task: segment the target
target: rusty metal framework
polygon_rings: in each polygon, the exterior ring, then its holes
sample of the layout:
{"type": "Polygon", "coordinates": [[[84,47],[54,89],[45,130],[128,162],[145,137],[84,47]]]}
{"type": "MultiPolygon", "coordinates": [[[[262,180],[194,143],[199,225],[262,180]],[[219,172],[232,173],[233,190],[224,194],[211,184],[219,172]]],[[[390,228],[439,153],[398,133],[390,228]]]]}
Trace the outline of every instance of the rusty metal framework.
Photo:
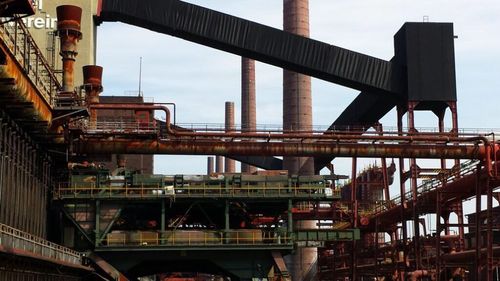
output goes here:
{"type": "MultiPolygon", "coordinates": [[[[102,67],[86,66],[83,90],[77,94],[73,81],[76,44],[81,37],[78,7],[66,6],[58,11],[64,69],[62,86],[21,20],[0,25],[0,87],[2,107],[0,124],[0,247],[23,248],[13,255],[33,254],[38,261],[46,258],[77,265],[82,263],[82,255],[34,236],[46,237],[49,198],[55,199],[64,221],[72,224],[81,235],[83,248],[124,252],[129,247],[138,251],[195,248],[226,250],[271,250],[285,281],[288,276],[279,251],[290,252],[296,244],[313,242],[319,245],[317,266],[319,280],[493,280],[500,278],[499,207],[493,208],[493,198],[500,199],[495,190],[500,185],[499,168],[500,144],[493,133],[459,131],[456,99],[433,101],[412,100],[410,96],[389,104],[397,106],[397,128],[383,130],[381,124],[369,121],[343,126],[331,126],[327,130],[312,128],[298,132],[279,128],[238,128],[230,121],[228,127],[204,125],[183,126],[171,120],[170,108],[163,104],[100,104],[102,67]],[[323,181],[322,186],[292,185],[293,175],[282,185],[241,185],[241,178],[232,177],[232,185],[181,184],[170,190],[163,185],[125,184],[120,186],[84,184],[69,184],[58,178],[56,187],[54,156],[59,153],[65,156],[58,168],[63,171],[68,160],[80,159],[93,154],[190,154],[235,157],[268,156],[314,157],[318,160],[339,157],[352,157],[350,182],[326,194],[332,183],[323,181]],[[146,222],[156,231],[141,231],[131,227],[123,232],[110,232],[127,207],[124,201],[158,211],[159,228],[155,220],[146,222]],[[147,118],[119,121],[98,121],[99,110],[130,110],[147,114],[147,118]],[[438,118],[437,129],[432,131],[419,130],[415,125],[415,110],[431,110],[438,118]],[[381,165],[370,167],[358,174],[359,158],[381,158],[381,165]],[[465,222],[463,201],[475,198],[475,211],[465,222]],[[171,216],[173,222],[166,222],[167,203],[185,204],[171,216]],[[215,205],[218,222],[214,223],[201,204],[205,203],[215,205]],[[273,202],[264,213],[250,213],[246,204],[262,207],[263,203],[273,202]],[[199,208],[199,216],[208,222],[187,222],[193,208],[199,208]],[[389,188],[397,171],[399,195],[392,196],[389,188]],[[451,111],[451,131],[445,130],[444,117],[447,108],[451,111]],[[422,159],[440,159],[438,167],[426,167],[422,159]],[[313,221],[318,229],[300,227],[302,221],[313,221]],[[163,111],[165,122],[153,119],[154,111],[163,111]],[[241,212],[238,222],[232,221],[231,210],[241,212]],[[398,172],[394,163],[387,165],[387,158],[397,158],[398,172]],[[186,228],[200,225],[204,230],[192,232],[186,228]],[[403,119],[406,113],[408,122],[404,128],[403,119]],[[458,221],[450,220],[453,213],[458,221]],[[247,220],[253,228],[246,228],[247,220]],[[49,138],[38,138],[49,133],[49,138]],[[486,208],[482,207],[485,196],[486,208]]],[[[368,82],[346,76],[348,71],[337,70],[327,79],[365,90],[380,89],[384,92],[403,93],[401,85],[393,89],[389,82],[389,70],[402,71],[400,66],[318,42],[319,46],[366,60],[372,69],[375,62],[383,68],[384,80],[368,82]]],[[[17,265],[12,267],[0,262],[0,279],[43,280],[39,272],[27,272],[36,265],[17,265]]],[[[74,276],[47,272],[47,280],[71,280],[74,276]]],[[[112,8],[109,1],[104,10],[113,20],[112,8]]],[[[325,71],[312,68],[307,72],[323,76],[325,71]]],[[[278,65],[290,65],[290,58],[280,58],[278,65]]],[[[251,53],[258,58],[267,52],[258,50],[251,53]]],[[[297,62],[290,67],[297,70],[304,69],[297,62]]],[[[273,34],[289,36],[260,26],[273,34]]],[[[239,47],[232,51],[238,53],[246,50],[239,47]]],[[[219,18],[229,16],[215,13],[219,18]]],[[[273,62],[267,55],[264,61],[273,62]]]]}

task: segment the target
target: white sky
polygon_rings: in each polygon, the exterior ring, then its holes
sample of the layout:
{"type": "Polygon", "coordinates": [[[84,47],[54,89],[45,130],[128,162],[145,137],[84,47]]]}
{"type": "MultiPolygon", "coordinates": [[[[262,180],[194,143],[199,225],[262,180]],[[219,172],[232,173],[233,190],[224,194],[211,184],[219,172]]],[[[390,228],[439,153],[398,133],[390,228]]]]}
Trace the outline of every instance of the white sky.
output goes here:
{"type": "MultiPolygon", "coordinates": [[[[432,21],[454,23],[455,33],[459,38],[455,41],[459,120],[460,128],[500,128],[497,118],[497,94],[500,88],[500,0],[469,1],[465,0],[421,0],[417,1],[401,0],[356,1],[350,0],[310,0],[311,38],[384,59],[390,59],[393,55],[393,36],[405,21],[422,21],[425,15],[432,21]]],[[[155,102],[176,102],[178,123],[224,123],[224,101],[236,102],[236,119],[239,124],[240,90],[240,57],[176,38],[119,23],[104,23],[98,29],[98,64],[104,66],[104,76],[103,81],[106,95],[119,95],[138,88],[139,57],[143,57],[143,72],[142,89],[147,97],[153,97],[155,102]]],[[[256,76],[257,86],[257,124],[282,124],[282,69],[258,63],[256,76]]],[[[278,28],[282,26],[282,0],[190,0],[189,2],[248,19],[278,28]]],[[[330,125],[359,92],[313,78],[313,117],[315,125],[330,125]]],[[[155,161],[155,172],[166,174],[200,174],[206,172],[206,156],[156,156],[155,161]]],[[[427,113],[418,113],[416,125],[422,127],[435,127],[437,120],[427,113]]],[[[349,174],[350,164],[347,160],[338,159],[334,162],[339,173],[349,174]]],[[[395,112],[390,112],[382,121],[385,126],[396,126],[395,112]]],[[[363,163],[372,163],[376,160],[368,160],[363,163]]]]}

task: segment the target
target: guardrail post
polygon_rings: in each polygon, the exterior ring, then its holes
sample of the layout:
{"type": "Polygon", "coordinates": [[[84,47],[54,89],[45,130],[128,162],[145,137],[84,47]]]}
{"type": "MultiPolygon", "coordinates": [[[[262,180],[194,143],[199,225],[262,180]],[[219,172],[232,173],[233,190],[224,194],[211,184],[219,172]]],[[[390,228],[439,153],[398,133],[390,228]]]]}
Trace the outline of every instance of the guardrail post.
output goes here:
{"type": "Polygon", "coordinates": [[[100,235],[100,200],[96,200],[95,205],[95,246],[97,247],[100,243],[99,239],[100,235]]]}

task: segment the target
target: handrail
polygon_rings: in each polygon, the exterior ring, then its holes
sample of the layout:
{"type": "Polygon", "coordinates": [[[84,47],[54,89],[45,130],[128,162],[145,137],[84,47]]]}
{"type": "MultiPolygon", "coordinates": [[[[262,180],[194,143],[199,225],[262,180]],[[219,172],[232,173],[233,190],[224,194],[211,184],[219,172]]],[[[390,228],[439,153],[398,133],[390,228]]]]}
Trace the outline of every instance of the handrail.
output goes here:
{"type": "Polygon", "coordinates": [[[325,185],[314,185],[286,186],[281,184],[261,186],[247,185],[238,186],[234,185],[227,186],[219,185],[206,185],[192,186],[188,185],[176,187],[170,186],[162,186],[158,184],[154,186],[129,186],[125,184],[124,186],[100,185],[98,188],[94,183],[85,185],[79,184],[60,183],[58,188],[55,192],[54,197],[59,199],[76,198],[162,198],[166,197],[177,198],[204,197],[245,197],[249,198],[256,197],[262,198],[271,197],[288,197],[313,198],[341,198],[340,190],[332,189],[325,185]]]}
{"type": "Polygon", "coordinates": [[[161,128],[154,122],[130,121],[108,121],[102,122],[102,121],[90,123],[87,119],[85,122],[80,122],[72,124],[73,127],[77,127],[84,130],[90,134],[114,134],[121,133],[154,134],[158,134],[161,128]]]}
{"type": "MultiPolygon", "coordinates": [[[[447,183],[457,178],[461,178],[467,175],[474,173],[477,169],[477,165],[479,162],[479,160],[470,160],[465,162],[460,165],[459,169],[453,169],[447,172],[443,177],[439,177],[428,180],[423,181],[417,188],[417,194],[423,194],[429,192],[438,188],[444,184],[442,183],[447,183]]],[[[371,215],[379,214],[389,209],[394,206],[401,204],[401,196],[397,196],[389,201],[385,201],[385,203],[381,205],[377,205],[377,208],[372,211],[371,215]]],[[[411,191],[405,192],[405,200],[409,201],[413,200],[413,195],[411,191]]]]}
{"type": "Polygon", "coordinates": [[[53,69],[47,61],[26,27],[22,20],[17,20],[6,24],[0,25],[0,36],[6,47],[16,59],[18,63],[26,73],[28,77],[38,90],[46,103],[53,107],[54,104],[54,96],[58,89],[60,89],[61,85],[55,75],[53,69]]]}
{"type": "MultiPolygon", "coordinates": [[[[403,127],[401,131],[409,133],[417,131],[420,134],[424,134],[430,133],[434,135],[448,135],[471,136],[476,136],[481,135],[486,136],[496,132],[500,132],[500,128],[462,128],[458,129],[446,128],[441,132],[438,127],[418,127],[414,129],[410,129],[409,127],[403,127]]],[[[365,126],[347,125],[338,125],[334,126],[328,125],[313,125],[301,130],[310,133],[315,132],[320,133],[324,133],[327,131],[342,132],[357,133],[379,135],[381,131],[373,130],[364,130],[365,126]]],[[[226,129],[224,123],[177,123],[176,125],[185,129],[196,131],[225,131],[226,129]]],[[[282,125],[278,124],[257,124],[256,128],[253,132],[275,132],[280,133],[285,131],[282,125]]],[[[389,126],[384,126],[384,133],[388,133],[396,135],[400,134],[397,127],[389,126]]],[[[234,131],[244,131],[241,124],[236,124],[232,127],[234,131]]]]}
{"type": "Polygon", "coordinates": [[[102,240],[97,243],[110,247],[137,246],[145,247],[152,246],[213,246],[256,245],[286,245],[292,243],[292,236],[285,231],[264,231],[257,229],[250,229],[246,230],[187,230],[163,231],[142,231],[132,232],[110,233],[102,240]]]}
{"type": "Polygon", "coordinates": [[[4,224],[0,224],[0,245],[3,245],[9,248],[20,250],[43,257],[76,265],[82,265],[82,254],[70,249],[25,232],[19,230],[11,227],[4,224]]]}
{"type": "MultiPolygon", "coordinates": [[[[309,129],[299,131],[305,135],[321,135],[331,133],[338,135],[346,134],[351,135],[378,136],[392,137],[401,136],[424,136],[475,137],[479,136],[488,137],[492,135],[496,131],[500,131],[500,129],[489,129],[473,128],[461,129],[457,132],[446,131],[442,132],[438,131],[438,128],[430,127],[424,127],[413,130],[404,127],[401,133],[398,129],[393,127],[385,127],[382,136],[380,131],[370,130],[366,131],[363,127],[349,126],[339,126],[331,128],[327,126],[315,125],[309,129]]],[[[82,128],[88,130],[89,134],[95,133],[96,128],[99,130],[114,129],[121,127],[132,129],[142,129],[136,127],[140,126],[161,131],[161,123],[155,120],[147,121],[138,121],[132,118],[129,120],[109,120],[99,121],[95,123],[95,127],[91,128],[84,124],[82,128]]],[[[183,129],[198,133],[207,133],[226,132],[224,124],[214,123],[177,123],[176,126],[183,129]]],[[[282,125],[264,124],[259,124],[254,131],[250,131],[243,129],[241,125],[235,125],[232,129],[233,132],[257,133],[267,133],[272,135],[286,133],[289,131],[283,129],[282,125]]]]}

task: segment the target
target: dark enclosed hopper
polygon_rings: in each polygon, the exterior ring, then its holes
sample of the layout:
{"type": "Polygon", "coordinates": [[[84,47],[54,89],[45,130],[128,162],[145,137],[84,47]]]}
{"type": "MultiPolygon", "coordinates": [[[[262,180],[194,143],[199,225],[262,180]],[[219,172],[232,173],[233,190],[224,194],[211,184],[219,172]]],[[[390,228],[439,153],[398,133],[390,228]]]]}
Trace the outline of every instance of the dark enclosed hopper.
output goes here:
{"type": "Polygon", "coordinates": [[[99,15],[100,21],[119,21],[162,33],[171,35],[214,48],[315,77],[355,89],[377,93],[400,93],[402,88],[398,79],[393,79],[393,75],[399,73],[390,62],[311,39],[296,35],[274,28],[191,4],[176,0],[101,0],[99,15]]]}

